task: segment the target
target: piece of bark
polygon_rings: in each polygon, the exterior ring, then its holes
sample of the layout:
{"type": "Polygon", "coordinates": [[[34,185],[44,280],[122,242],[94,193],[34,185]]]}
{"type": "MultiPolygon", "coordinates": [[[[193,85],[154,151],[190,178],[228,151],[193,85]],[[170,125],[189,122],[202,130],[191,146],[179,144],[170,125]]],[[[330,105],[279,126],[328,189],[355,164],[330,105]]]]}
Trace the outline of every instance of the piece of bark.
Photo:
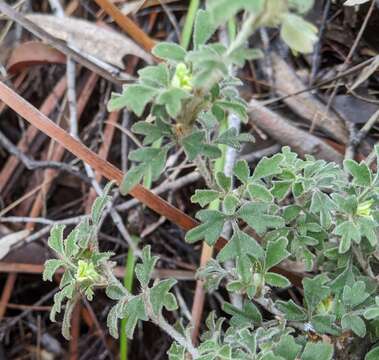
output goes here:
{"type": "MultiPolygon", "coordinates": [[[[285,98],[284,101],[292,110],[295,113],[311,124],[311,129],[318,128],[333,138],[345,144],[348,142],[348,133],[341,118],[331,109],[328,112],[327,106],[309,92],[304,92],[298,95],[285,98]]],[[[293,70],[281,57],[276,54],[272,54],[272,61],[275,74],[275,84],[277,93],[283,96],[298,92],[306,87],[293,70]]]]}
{"type": "Polygon", "coordinates": [[[272,138],[277,141],[282,145],[288,145],[303,158],[307,153],[314,156],[317,158],[342,164],[343,156],[327,144],[317,137],[292,125],[280,115],[270,110],[259,102],[255,100],[250,100],[249,107],[250,120],[256,125],[264,131],[272,138]]]}

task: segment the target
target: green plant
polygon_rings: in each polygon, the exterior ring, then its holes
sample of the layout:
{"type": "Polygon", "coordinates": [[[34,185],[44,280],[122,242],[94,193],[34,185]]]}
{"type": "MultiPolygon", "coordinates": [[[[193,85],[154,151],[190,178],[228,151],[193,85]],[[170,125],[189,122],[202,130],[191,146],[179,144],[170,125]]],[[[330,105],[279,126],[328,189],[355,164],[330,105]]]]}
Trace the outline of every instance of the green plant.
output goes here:
{"type": "Polygon", "coordinates": [[[143,147],[130,153],[130,160],[138,163],[125,176],[120,191],[125,194],[144,178],[149,183],[159,178],[164,170],[167,155],[172,148],[182,146],[189,161],[194,162],[205,181],[207,188],[196,190],[190,200],[203,208],[214,202],[222,204],[221,209],[212,206],[197,213],[200,225],[186,233],[186,240],[191,243],[202,240],[213,246],[228,223],[232,227],[232,236],[222,250],[197,273],[210,292],[224,286],[230,294],[238,294],[244,300],[241,309],[227,302],[223,306],[224,318],[210,312],[198,347],[191,343],[191,327],[181,322],[174,327],[165,320],[164,312],[178,309],[176,299],[171,290],[177,281],[173,279],[151,281],[151,276],[157,260],[149,246],[143,247],[141,259],[134,269],[141,290],[134,295],[113,276],[111,254],[99,252],[97,234],[109,196],[110,184],[103,196],[96,199],[90,217],[85,219],[64,238],[64,226],[57,225],[52,228],[49,244],[59,257],[46,262],[44,278],[49,280],[60,266],[65,269],[51,315],[52,321],[66,300],[63,328],[64,337],[69,337],[69,320],[74,304],[82,293],[91,301],[95,288],[104,288],[108,297],[116,302],[109,313],[107,322],[111,335],[118,337],[118,320],[126,318],[125,331],[131,339],[138,321],[151,321],[174,339],[167,356],[173,360],[184,360],[190,355],[193,359],[324,360],[335,358],[352,358],[363,350],[360,338],[365,337],[366,360],[375,360],[379,351],[375,344],[379,339],[379,298],[377,289],[378,247],[376,234],[379,223],[379,175],[373,173],[365,163],[346,160],[343,167],[307,156],[302,160],[287,147],[270,158],[263,158],[252,172],[245,161],[236,161],[232,177],[226,176],[215,163],[222,155],[219,144],[224,144],[239,150],[243,142],[253,141],[249,134],[238,134],[234,128],[219,130],[230,112],[247,121],[247,105],[238,92],[239,79],[229,75],[228,66],[242,67],[246,60],[260,56],[259,50],[246,47],[248,39],[260,26],[279,27],[282,38],[296,52],[310,52],[316,39],[316,29],[300,16],[313,6],[313,0],[209,0],[207,10],[198,10],[194,30],[194,50],[188,51],[176,44],[159,43],[152,53],[166,62],[142,68],[137,83],[125,86],[122,94],[113,96],[109,104],[110,111],[126,107],[140,117],[149,110],[146,120],[135,123],[132,130],[143,137],[143,147]],[[307,275],[302,282],[304,296],[302,302],[278,296],[272,288],[290,288],[291,281],[276,271],[283,261],[295,261],[303,265],[307,275]],[[229,46],[207,42],[219,27],[240,12],[244,11],[242,26],[229,46]]]}

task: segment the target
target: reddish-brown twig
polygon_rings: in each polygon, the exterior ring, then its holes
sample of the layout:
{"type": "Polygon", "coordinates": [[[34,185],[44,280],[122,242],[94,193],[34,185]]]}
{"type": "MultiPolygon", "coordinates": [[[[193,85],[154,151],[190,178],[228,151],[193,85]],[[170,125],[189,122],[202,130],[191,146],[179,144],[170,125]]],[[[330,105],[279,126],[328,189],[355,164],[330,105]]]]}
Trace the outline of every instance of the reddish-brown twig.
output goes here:
{"type": "Polygon", "coordinates": [[[111,1],[107,0],[95,0],[98,5],[110,16],[111,16],[120,27],[137,43],[141,45],[146,51],[150,52],[155,45],[155,41],[148,36],[137,24],[128,17],[123,14],[111,1]]]}

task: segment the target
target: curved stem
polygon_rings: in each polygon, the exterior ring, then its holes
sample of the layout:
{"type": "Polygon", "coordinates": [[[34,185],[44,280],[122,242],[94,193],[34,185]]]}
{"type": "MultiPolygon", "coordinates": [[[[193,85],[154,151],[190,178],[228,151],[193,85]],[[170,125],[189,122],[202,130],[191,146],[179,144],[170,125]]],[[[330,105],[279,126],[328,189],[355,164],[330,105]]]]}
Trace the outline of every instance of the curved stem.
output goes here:
{"type": "Polygon", "coordinates": [[[171,337],[175,341],[184,348],[191,354],[193,359],[197,359],[200,355],[196,347],[195,348],[190,339],[187,339],[166,321],[162,315],[156,316],[153,312],[149,297],[149,289],[145,287],[142,291],[142,298],[144,302],[145,306],[146,312],[151,321],[159,327],[171,337]]]}

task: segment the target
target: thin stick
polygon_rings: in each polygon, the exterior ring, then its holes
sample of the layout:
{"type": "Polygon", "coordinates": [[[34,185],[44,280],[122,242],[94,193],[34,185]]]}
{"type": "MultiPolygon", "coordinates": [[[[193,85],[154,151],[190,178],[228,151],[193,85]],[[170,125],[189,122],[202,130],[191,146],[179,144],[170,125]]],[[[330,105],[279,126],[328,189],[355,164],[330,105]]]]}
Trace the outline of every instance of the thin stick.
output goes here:
{"type": "Polygon", "coordinates": [[[6,311],[7,305],[11,296],[17,277],[17,273],[9,273],[4,287],[0,301],[0,320],[2,320],[6,311]]]}
{"type": "Polygon", "coordinates": [[[70,119],[70,133],[73,137],[78,138],[79,134],[78,129],[78,116],[77,107],[75,83],[76,83],[76,68],[74,60],[70,57],[67,57],[66,69],[67,83],[67,97],[69,109],[70,119]]]}
{"type": "Polygon", "coordinates": [[[150,38],[144,31],[140,29],[138,25],[128,17],[123,14],[113,3],[108,0],[94,0],[109,16],[111,16],[118,25],[135,41],[143,47],[146,51],[150,52],[155,45],[155,41],[150,38]]]}
{"type": "MultiPolygon", "coordinates": [[[[122,183],[123,173],[116,167],[100,157],[81,143],[72,137],[64,130],[58,126],[45,116],[29,103],[2,82],[0,82],[0,99],[4,102],[26,120],[63,146],[74,155],[88,164],[96,171],[99,171],[103,176],[109,180],[113,180],[118,184],[122,183]]],[[[157,213],[185,229],[188,230],[198,225],[198,222],[187,215],[147,189],[140,185],[136,185],[129,193],[157,213]]],[[[218,243],[217,247],[222,247],[225,240],[221,239],[218,243]]]]}
{"type": "Polygon", "coordinates": [[[12,143],[8,139],[1,131],[0,133],[0,143],[10,154],[16,156],[24,164],[26,168],[30,170],[41,169],[56,169],[67,172],[79,178],[87,183],[91,182],[89,178],[85,175],[80,172],[70,165],[65,163],[55,161],[51,161],[35,160],[30,158],[22,152],[12,143]]]}

